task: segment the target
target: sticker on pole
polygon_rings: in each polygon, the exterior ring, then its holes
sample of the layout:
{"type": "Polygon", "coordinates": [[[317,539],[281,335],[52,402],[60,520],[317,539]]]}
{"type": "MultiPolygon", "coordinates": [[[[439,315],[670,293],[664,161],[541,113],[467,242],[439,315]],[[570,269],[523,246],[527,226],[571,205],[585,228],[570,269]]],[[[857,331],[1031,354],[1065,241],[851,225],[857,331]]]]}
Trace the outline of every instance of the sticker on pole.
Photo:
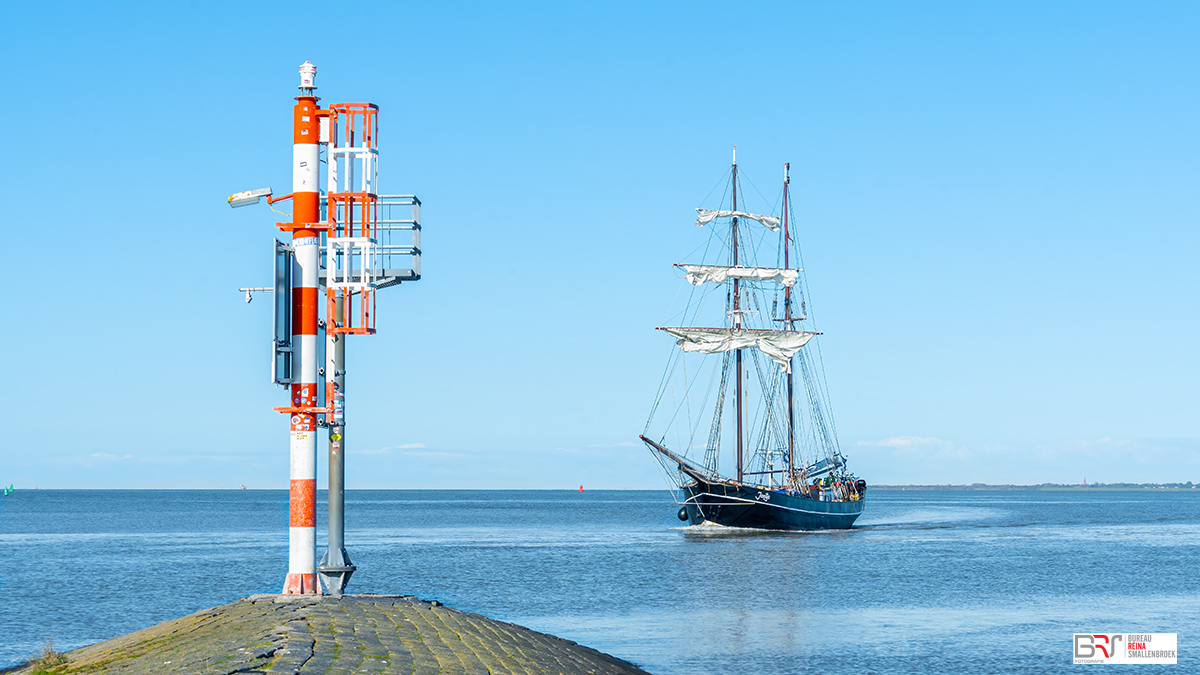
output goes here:
{"type": "Polygon", "coordinates": [[[1131,634],[1112,633],[1108,634],[1073,634],[1073,664],[1176,664],[1177,656],[1177,634],[1131,634]]]}

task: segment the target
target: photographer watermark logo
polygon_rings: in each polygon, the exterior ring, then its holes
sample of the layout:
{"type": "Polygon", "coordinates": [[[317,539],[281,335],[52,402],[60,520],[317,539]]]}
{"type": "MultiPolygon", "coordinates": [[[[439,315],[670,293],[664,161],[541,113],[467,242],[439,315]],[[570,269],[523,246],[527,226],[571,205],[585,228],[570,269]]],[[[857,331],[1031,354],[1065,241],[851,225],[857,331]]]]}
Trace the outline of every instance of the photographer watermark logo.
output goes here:
{"type": "Polygon", "coordinates": [[[1143,663],[1148,664],[1176,664],[1177,634],[1090,633],[1092,634],[1073,634],[1073,664],[1143,663]]]}

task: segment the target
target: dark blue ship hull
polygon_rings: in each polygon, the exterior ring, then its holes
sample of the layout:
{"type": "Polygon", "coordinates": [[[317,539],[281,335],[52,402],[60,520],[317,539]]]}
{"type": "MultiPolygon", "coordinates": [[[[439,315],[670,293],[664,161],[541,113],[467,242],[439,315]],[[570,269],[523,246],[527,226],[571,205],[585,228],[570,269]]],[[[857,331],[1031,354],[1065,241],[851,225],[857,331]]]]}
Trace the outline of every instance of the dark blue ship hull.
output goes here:
{"type": "Polygon", "coordinates": [[[784,530],[810,530],[849,529],[864,510],[865,497],[852,501],[821,501],[801,492],[785,492],[721,482],[712,482],[698,479],[680,490],[680,500],[689,523],[695,526],[706,521],[731,527],[784,530]]]}

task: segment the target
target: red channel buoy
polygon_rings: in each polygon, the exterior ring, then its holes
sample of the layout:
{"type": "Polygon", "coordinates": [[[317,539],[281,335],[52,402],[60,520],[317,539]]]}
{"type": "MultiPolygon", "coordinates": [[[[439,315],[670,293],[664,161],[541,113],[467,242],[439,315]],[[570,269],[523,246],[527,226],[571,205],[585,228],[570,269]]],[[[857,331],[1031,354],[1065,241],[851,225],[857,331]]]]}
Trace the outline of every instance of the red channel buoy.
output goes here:
{"type": "Polygon", "coordinates": [[[583,486],[581,485],[579,488],[579,492],[583,492],[584,490],[583,486]]]}

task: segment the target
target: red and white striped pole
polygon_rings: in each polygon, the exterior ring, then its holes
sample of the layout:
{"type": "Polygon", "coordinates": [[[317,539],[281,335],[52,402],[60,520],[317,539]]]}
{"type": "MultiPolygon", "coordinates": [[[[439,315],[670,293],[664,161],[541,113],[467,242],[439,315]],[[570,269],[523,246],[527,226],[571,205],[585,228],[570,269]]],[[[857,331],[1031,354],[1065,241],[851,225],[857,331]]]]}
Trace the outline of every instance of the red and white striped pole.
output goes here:
{"type": "MultiPolygon", "coordinates": [[[[320,215],[319,170],[319,133],[318,98],[313,95],[316,67],[307,61],[300,67],[301,85],[294,111],[293,179],[293,246],[297,269],[292,295],[293,311],[293,382],[290,388],[292,408],[314,408],[318,405],[317,372],[319,231],[305,227],[318,224],[320,215]]],[[[289,569],[282,592],[286,595],[321,594],[317,579],[315,527],[316,505],[316,415],[311,412],[294,412],[290,419],[290,492],[289,569]]]]}

